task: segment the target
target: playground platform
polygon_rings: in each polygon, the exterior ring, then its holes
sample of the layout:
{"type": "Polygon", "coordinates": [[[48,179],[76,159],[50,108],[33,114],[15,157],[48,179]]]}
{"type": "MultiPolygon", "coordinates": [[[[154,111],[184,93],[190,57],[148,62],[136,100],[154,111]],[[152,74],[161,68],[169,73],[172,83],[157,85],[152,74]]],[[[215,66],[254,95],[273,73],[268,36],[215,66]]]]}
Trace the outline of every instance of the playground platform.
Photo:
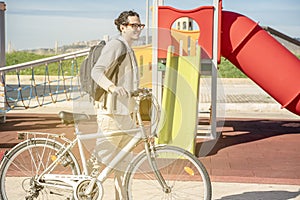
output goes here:
{"type": "MultiPolygon", "coordinates": [[[[238,199],[300,199],[300,117],[285,110],[281,110],[279,105],[266,94],[257,86],[248,80],[224,80],[224,94],[226,94],[226,112],[221,118],[220,122],[221,126],[219,129],[222,133],[217,140],[205,140],[201,139],[197,140],[196,153],[207,168],[213,183],[213,199],[231,200],[238,199]]],[[[72,136],[74,127],[71,125],[67,126],[62,124],[59,119],[57,113],[62,110],[70,110],[66,103],[60,107],[59,104],[36,109],[22,110],[15,110],[7,113],[7,120],[5,124],[1,124],[0,129],[0,152],[2,157],[4,151],[9,149],[19,142],[16,138],[18,131],[50,132],[51,133],[66,133],[67,136],[72,136]]]]}

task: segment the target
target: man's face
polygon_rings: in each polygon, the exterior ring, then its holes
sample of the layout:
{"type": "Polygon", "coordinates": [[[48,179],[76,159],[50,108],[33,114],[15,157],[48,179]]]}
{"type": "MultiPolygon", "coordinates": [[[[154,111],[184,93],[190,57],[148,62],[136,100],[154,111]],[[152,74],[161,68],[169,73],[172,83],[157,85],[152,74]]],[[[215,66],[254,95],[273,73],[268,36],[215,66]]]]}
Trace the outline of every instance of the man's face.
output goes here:
{"type": "Polygon", "coordinates": [[[135,40],[139,39],[139,38],[141,31],[144,27],[144,25],[141,25],[141,23],[139,17],[135,16],[129,16],[128,19],[128,23],[125,27],[125,29],[122,33],[124,37],[131,40],[135,40]]]}

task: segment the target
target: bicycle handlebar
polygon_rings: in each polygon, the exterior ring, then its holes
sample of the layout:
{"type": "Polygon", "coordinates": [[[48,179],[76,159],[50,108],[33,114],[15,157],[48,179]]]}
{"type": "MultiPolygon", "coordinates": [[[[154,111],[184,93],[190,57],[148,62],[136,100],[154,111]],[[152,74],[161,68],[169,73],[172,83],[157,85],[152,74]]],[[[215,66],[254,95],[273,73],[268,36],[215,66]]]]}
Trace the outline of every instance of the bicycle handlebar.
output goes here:
{"type": "Polygon", "coordinates": [[[146,88],[140,88],[134,91],[130,92],[130,96],[132,97],[145,96],[151,96],[152,92],[152,89],[146,88]]]}

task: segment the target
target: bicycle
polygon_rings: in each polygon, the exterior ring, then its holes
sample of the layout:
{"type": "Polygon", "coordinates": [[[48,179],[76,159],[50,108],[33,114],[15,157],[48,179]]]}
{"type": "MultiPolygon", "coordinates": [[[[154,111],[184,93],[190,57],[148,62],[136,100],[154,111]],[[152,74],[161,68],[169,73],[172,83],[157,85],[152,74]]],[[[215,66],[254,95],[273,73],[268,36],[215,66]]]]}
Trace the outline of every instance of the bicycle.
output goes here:
{"type": "MultiPolygon", "coordinates": [[[[166,145],[156,145],[154,131],[147,135],[138,107],[141,100],[147,98],[153,99],[150,89],[140,89],[132,93],[137,103],[136,110],[137,124],[137,128],[124,131],[116,131],[105,134],[108,135],[118,135],[124,133],[133,134],[132,139],[116,157],[111,161],[110,165],[95,173],[88,174],[88,168],[82,143],[85,140],[98,138],[100,133],[81,134],[75,125],[75,139],[70,140],[61,134],[22,132],[18,135],[26,140],[17,145],[5,154],[1,162],[0,169],[1,173],[0,178],[1,199],[6,200],[13,200],[24,199],[28,200],[39,199],[52,199],[101,200],[103,196],[103,183],[108,179],[114,168],[128,154],[139,144],[143,144],[144,150],[137,154],[128,166],[123,180],[123,184],[126,190],[127,199],[136,199],[202,199],[207,200],[211,199],[211,184],[210,179],[206,170],[202,163],[191,153],[183,149],[177,147],[166,145]],[[81,160],[81,167],[78,161],[76,155],[72,150],[76,144],[79,150],[79,156],[81,160]]],[[[75,120],[88,120],[90,116],[83,114],[74,115],[75,120]]]]}

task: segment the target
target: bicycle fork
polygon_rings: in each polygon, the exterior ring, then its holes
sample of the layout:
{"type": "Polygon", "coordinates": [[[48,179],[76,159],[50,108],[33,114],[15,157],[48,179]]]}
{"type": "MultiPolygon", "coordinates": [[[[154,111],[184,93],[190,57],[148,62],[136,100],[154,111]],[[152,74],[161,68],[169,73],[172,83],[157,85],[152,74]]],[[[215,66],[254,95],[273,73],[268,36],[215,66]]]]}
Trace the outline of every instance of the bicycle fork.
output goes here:
{"type": "Polygon", "coordinates": [[[160,170],[159,170],[156,162],[155,148],[152,144],[151,146],[151,148],[149,143],[145,143],[145,147],[148,160],[149,163],[151,168],[152,169],[157,180],[162,188],[163,192],[167,194],[171,193],[171,187],[167,185],[167,184],[164,178],[160,172],[160,170]]]}

